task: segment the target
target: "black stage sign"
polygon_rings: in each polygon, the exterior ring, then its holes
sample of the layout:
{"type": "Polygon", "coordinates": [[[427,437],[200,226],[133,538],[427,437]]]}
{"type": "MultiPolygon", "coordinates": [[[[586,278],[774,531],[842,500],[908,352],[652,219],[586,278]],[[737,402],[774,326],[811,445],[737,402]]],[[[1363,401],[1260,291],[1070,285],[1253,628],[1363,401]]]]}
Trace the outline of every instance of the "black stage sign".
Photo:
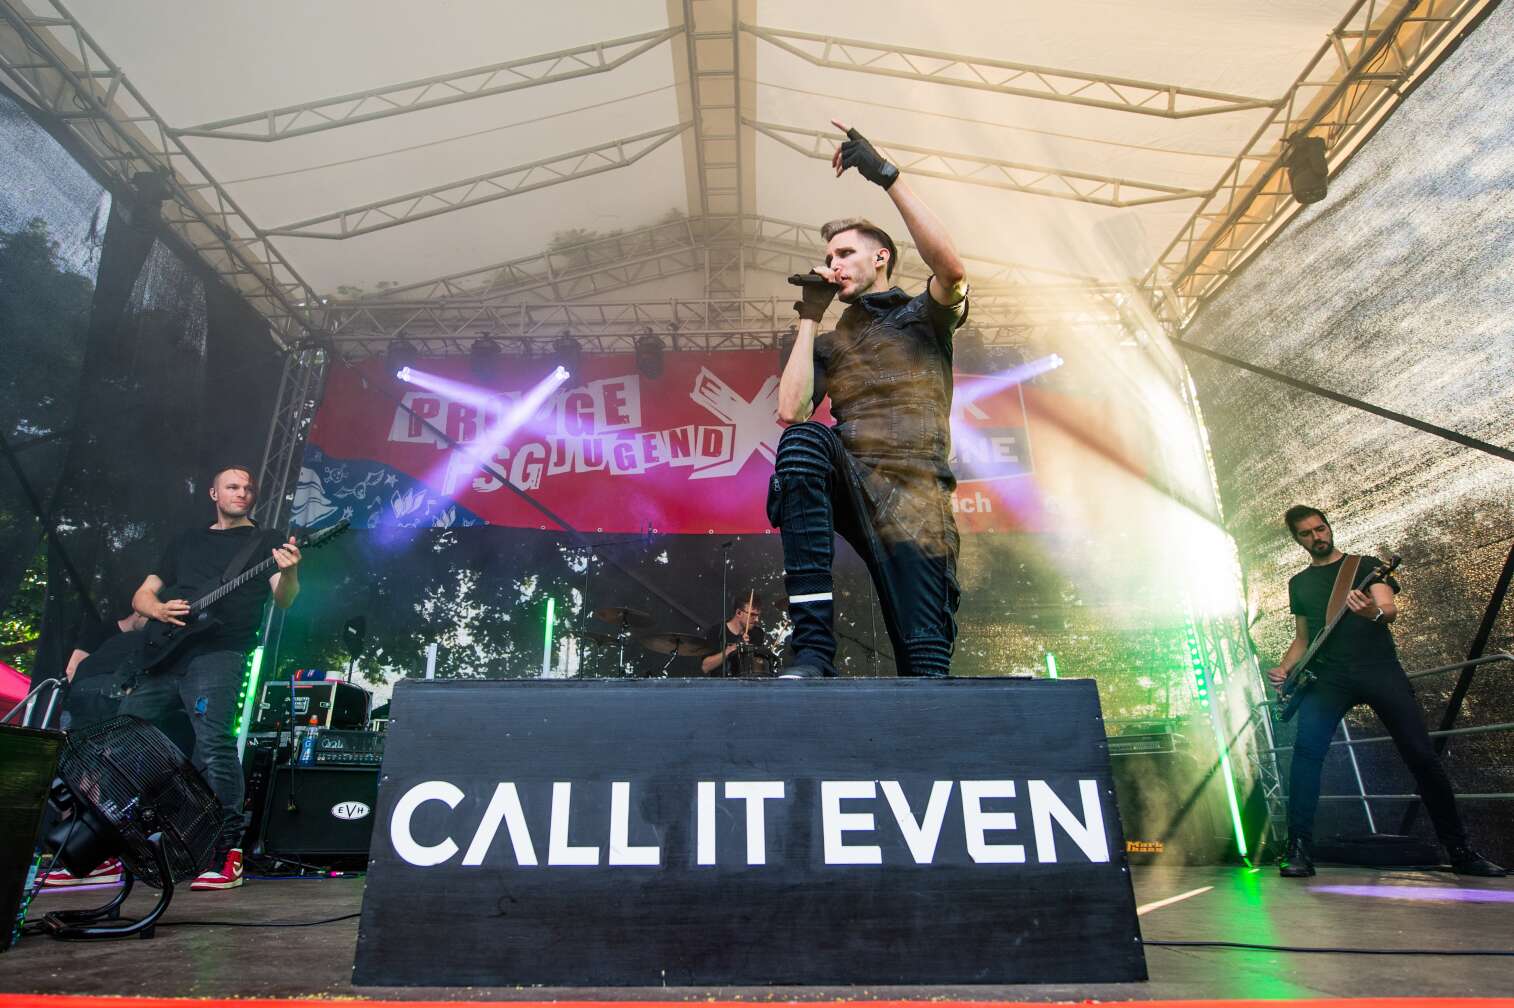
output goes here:
{"type": "Polygon", "coordinates": [[[394,696],[353,980],[360,985],[645,985],[1002,983],[1128,981],[1147,976],[1094,682],[1090,681],[851,679],[817,681],[673,680],[401,682],[394,696]]]}

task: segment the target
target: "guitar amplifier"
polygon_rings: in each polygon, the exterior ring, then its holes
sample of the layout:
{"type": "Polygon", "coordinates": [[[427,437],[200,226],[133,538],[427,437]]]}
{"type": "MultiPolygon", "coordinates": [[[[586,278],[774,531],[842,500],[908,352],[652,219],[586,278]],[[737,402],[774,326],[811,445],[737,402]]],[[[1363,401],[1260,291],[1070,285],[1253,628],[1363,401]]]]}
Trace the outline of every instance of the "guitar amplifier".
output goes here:
{"type": "MultiPolygon", "coordinates": [[[[338,679],[318,682],[296,683],[293,713],[296,727],[309,727],[311,716],[316,718],[316,727],[349,730],[360,730],[366,728],[372,699],[370,691],[338,679]]],[[[250,730],[256,732],[288,731],[291,727],[290,686],[284,679],[265,682],[250,730]]]]}
{"type": "Polygon", "coordinates": [[[331,766],[295,767],[283,766],[275,768],[270,782],[257,850],[266,855],[311,860],[327,858],[367,858],[373,829],[379,779],[379,768],[331,766]]]}
{"type": "Polygon", "coordinates": [[[313,754],[313,762],[318,765],[378,767],[382,762],[385,738],[384,733],[373,731],[319,730],[316,735],[313,754]]]}

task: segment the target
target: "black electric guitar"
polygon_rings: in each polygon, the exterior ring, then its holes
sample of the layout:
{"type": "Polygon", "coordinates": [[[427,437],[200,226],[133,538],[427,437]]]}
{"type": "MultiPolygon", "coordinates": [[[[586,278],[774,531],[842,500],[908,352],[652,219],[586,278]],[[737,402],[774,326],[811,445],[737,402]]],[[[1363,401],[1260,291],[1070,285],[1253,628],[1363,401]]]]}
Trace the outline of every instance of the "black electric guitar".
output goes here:
{"type": "MultiPolygon", "coordinates": [[[[189,642],[223,625],[213,612],[216,603],[254,578],[266,575],[278,565],[272,555],[202,595],[190,604],[189,612],[183,617],[184,626],[150,619],[145,629],[138,672],[144,673],[172,659],[189,642]]],[[[345,519],[310,536],[297,536],[298,546],[302,551],[319,547],[348,529],[350,523],[345,519]]]]}
{"type": "MultiPolygon", "coordinates": [[[[1305,694],[1319,677],[1309,669],[1310,663],[1341,621],[1352,612],[1347,606],[1340,610],[1314,639],[1305,653],[1295,664],[1284,682],[1279,689],[1280,717],[1283,722],[1289,721],[1296,713],[1305,694]]],[[[1402,557],[1394,553],[1385,561],[1368,557],[1375,566],[1369,577],[1354,589],[1369,593],[1371,586],[1387,579],[1400,565],[1402,557]]]]}

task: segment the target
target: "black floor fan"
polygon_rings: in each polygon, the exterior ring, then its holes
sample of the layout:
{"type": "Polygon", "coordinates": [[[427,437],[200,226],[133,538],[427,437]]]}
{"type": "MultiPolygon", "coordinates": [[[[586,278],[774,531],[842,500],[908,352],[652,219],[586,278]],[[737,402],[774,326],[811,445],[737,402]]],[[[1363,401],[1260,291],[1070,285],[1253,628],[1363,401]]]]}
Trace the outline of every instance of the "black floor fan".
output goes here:
{"type": "Polygon", "coordinates": [[[64,816],[47,834],[46,845],[54,851],[53,864],[82,877],[110,857],[119,857],[125,866],[122,890],[106,905],[90,910],[54,911],[44,915],[40,930],[59,939],[105,939],[137,935],[150,939],[155,924],[170,903],[176,883],[195,876],[209,867],[223,823],[221,806],[206,782],[162,732],[139,718],[122,715],[68,736],[51,797],[64,816]],[[119,911],[133,888],[135,879],[162,891],[158,903],[140,919],[123,918],[119,911]]]}

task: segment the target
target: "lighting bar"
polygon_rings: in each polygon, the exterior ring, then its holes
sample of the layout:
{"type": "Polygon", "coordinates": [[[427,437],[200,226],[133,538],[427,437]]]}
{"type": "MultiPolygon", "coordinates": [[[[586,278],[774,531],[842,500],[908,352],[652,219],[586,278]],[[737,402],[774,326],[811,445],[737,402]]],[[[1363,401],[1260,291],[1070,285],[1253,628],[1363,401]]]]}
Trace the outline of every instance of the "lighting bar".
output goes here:
{"type": "Polygon", "coordinates": [[[552,647],[555,625],[555,599],[549,596],[546,601],[546,611],[544,623],[544,644],[541,677],[548,678],[550,671],[552,647]]]}

